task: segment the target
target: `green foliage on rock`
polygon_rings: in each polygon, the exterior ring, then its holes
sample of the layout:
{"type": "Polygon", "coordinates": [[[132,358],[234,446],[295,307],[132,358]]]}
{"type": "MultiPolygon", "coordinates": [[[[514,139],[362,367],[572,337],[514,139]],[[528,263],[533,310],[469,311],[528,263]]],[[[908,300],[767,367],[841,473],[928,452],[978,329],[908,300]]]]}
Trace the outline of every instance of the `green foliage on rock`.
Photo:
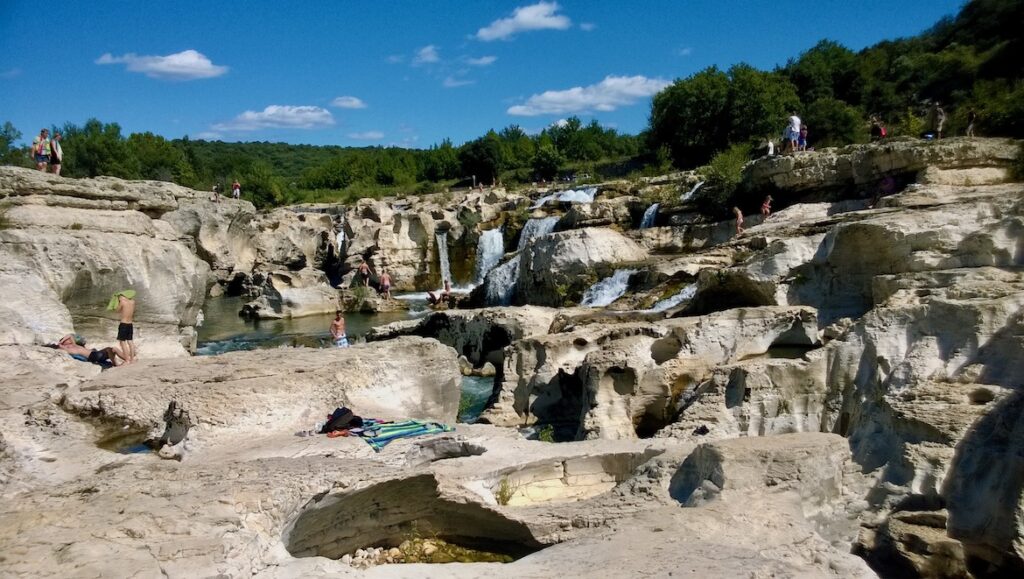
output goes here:
{"type": "Polygon", "coordinates": [[[717,154],[703,170],[706,183],[695,196],[694,200],[703,211],[714,214],[726,214],[735,203],[735,196],[742,182],[744,166],[750,161],[751,147],[748,143],[734,144],[724,151],[717,154]]]}
{"type": "Polygon", "coordinates": [[[821,98],[809,104],[802,120],[809,128],[809,139],[818,147],[841,146],[852,143],[868,142],[868,124],[858,109],[849,105],[842,101],[834,98],[821,98]]]}

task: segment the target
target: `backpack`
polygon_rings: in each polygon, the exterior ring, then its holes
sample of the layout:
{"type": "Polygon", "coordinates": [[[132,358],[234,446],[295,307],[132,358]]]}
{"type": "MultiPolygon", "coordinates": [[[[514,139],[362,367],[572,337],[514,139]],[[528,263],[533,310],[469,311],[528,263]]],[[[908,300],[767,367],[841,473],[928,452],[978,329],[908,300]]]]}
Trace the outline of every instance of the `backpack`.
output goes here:
{"type": "Polygon", "coordinates": [[[323,434],[354,427],[361,427],[363,424],[363,419],[355,415],[351,410],[346,407],[338,407],[330,416],[318,433],[323,434]]]}

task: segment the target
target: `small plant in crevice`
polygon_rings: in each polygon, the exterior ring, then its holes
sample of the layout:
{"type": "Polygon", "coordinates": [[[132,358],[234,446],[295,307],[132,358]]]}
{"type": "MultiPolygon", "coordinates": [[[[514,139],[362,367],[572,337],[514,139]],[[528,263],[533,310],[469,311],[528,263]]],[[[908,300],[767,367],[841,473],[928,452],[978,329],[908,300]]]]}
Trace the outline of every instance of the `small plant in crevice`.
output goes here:
{"type": "Polygon", "coordinates": [[[507,506],[517,491],[518,491],[519,485],[515,484],[506,476],[499,481],[498,487],[494,494],[497,503],[503,506],[507,506]]]}
{"type": "Polygon", "coordinates": [[[540,428],[538,432],[538,440],[544,442],[554,443],[554,425],[548,424],[540,428]]]}
{"type": "Polygon", "coordinates": [[[77,223],[72,223],[69,227],[69,229],[74,230],[79,230],[83,229],[83,225],[80,223],[75,222],[77,223]]]}

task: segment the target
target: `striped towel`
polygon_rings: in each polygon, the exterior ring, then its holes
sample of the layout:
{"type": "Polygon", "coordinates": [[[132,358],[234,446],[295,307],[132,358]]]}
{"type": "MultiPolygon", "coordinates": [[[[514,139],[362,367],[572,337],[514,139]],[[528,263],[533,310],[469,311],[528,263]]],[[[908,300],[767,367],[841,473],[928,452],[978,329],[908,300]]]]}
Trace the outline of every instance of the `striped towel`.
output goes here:
{"type": "Polygon", "coordinates": [[[392,441],[397,439],[455,431],[453,427],[441,423],[416,420],[388,423],[380,423],[371,419],[366,419],[359,435],[377,452],[392,441]]]}

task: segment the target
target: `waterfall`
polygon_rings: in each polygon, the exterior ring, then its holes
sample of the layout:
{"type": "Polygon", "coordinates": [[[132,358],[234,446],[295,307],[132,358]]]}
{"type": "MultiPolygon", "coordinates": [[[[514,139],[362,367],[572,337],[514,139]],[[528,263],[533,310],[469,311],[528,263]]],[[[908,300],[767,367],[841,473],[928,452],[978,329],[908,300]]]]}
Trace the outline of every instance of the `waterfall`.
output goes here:
{"type": "Polygon", "coordinates": [[[559,218],[557,217],[547,217],[539,219],[529,219],[524,226],[519,239],[518,250],[522,250],[532,240],[552,232],[559,218]]]}
{"type": "Polygon", "coordinates": [[[697,288],[696,284],[689,284],[676,294],[670,297],[657,302],[651,309],[651,311],[658,312],[663,312],[677,306],[683,302],[693,298],[696,292],[697,288]]]}
{"type": "Polygon", "coordinates": [[[690,200],[700,187],[704,185],[704,181],[700,181],[694,185],[692,189],[682,195],[680,198],[681,201],[686,201],[690,200]]]}
{"type": "Polygon", "coordinates": [[[513,297],[520,273],[519,266],[520,257],[518,253],[509,260],[493,269],[488,273],[485,279],[485,293],[487,305],[510,305],[513,297]]]}
{"type": "Polygon", "coordinates": [[[622,296],[626,291],[629,279],[631,275],[635,274],[637,270],[627,269],[629,270],[616,270],[613,275],[598,282],[586,290],[580,305],[591,307],[601,307],[609,305],[622,296]]]}
{"type": "Polygon", "coordinates": [[[503,233],[501,228],[496,228],[482,232],[478,240],[475,279],[477,284],[483,283],[485,277],[500,261],[504,253],[504,242],[503,233]]]}
{"type": "Polygon", "coordinates": [[[588,204],[593,202],[597,193],[597,187],[589,187],[582,189],[571,189],[547,195],[537,200],[530,208],[535,209],[540,208],[548,202],[554,200],[572,203],[579,203],[588,204]]]}
{"type": "Polygon", "coordinates": [[[447,242],[447,231],[434,233],[437,244],[437,248],[439,259],[439,266],[440,270],[442,287],[445,279],[454,284],[451,278],[450,265],[447,242]]]}
{"type": "Polygon", "coordinates": [[[653,228],[657,213],[660,203],[654,203],[645,210],[640,225],[640,229],[653,228]]]}

